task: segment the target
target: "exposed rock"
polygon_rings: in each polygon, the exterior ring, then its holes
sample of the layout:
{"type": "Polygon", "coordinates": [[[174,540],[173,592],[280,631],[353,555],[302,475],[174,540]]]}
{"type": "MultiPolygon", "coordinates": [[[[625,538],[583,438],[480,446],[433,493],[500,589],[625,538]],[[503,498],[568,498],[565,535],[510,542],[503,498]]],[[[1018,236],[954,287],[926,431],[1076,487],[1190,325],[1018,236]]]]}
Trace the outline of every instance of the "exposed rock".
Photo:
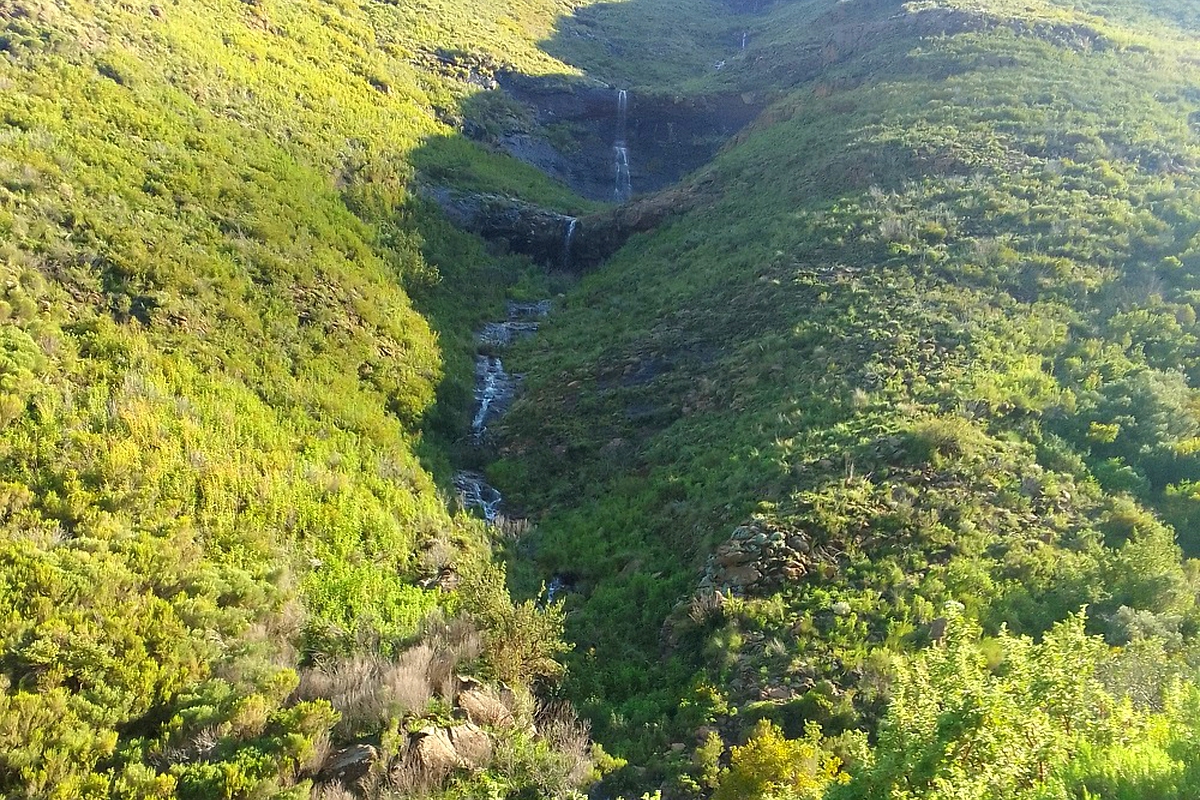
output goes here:
{"type": "Polygon", "coordinates": [[[634,234],[651,230],[672,216],[686,212],[706,199],[711,189],[711,183],[700,183],[641,198],[609,210],[577,219],[512,198],[497,195],[458,193],[444,187],[425,188],[421,193],[439,205],[450,220],[457,226],[489,240],[503,242],[509,250],[527,255],[545,265],[578,271],[597,265],[614,253],[634,234]]]}
{"type": "Polygon", "coordinates": [[[431,777],[447,775],[460,765],[460,760],[447,728],[427,727],[412,735],[412,751],[415,755],[416,763],[423,773],[431,777]]]}
{"type": "Polygon", "coordinates": [[[337,780],[346,785],[354,785],[367,775],[378,759],[378,752],[375,747],[367,744],[357,744],[334,752],[327,759],[319,774],[320,778],[324,780],[337,780]]]}
{"type": "MultiPolygon", "coordinates": [[[[534,77],[512,73],[500,76],[500,83],[509,95],[531,109],[535,125],[515,119],[509,129],[494,138],[494,145],[570,186],[585,198],[609,201],[614,195],[613,135],[618,123],[618,89],[609,86],[571,84],[556,78],[534,77]]],[[[628,91],[623,138],[627,146],[631,187],[638,194],[655,192],[672,185],[710,161],[725,142],[755,118],[765,105],[765,98],[751,92],[731,92],[699,96],[659,95],[628,91]]]]}
{"type": "Polygon", "coordinates": [[[787,700],[792,698],[793,694],[791,689],[787,687],[774,685],[762,688],[759,693],[760,700],[787,700]]]}
{"type": "Polygon", "coordinates": [[[452,745],[459,758],[460,766],[470,769],[479,769],[486,765],[492,755],[493,747],[491,739],[485,731],[472,723],[455,726],[448,729],[452,745]]]}
{"type": "Polygon", "coordinates": [[[717,593],[740,595],[767,594],[787,582],[801,580],[815,567],[814,560],[819,557],[826,560],[824,555],[816,555],[810,539],[801,532],[789,532],[770,529],[760,520],[734,529],[729,539],[719,545],[710,557],[699,585],[699,596],[717,593]]]}
{"type": "Polygon", "coordinates": [[[410,746],[418,768],[428,776],[444,776],[458,768],[477,769],[485,765],[491,756],[493,749],[491,740],[487,733],[474,724],[467,723],[450,727],[426,727],[411,736],[410,746]]]}
{"type": "Polygon", "coordinates": [[[740,566],[730,567],[724,570],[723,577],[724,582],[732,587],[749,587],[757,585],[761,581],[763,576],[762,572],[753,566],[749,565],[738,565],[740,566]]]}
{"type": "Polygon", "coordinates": [[[572,218],[513,198],[498,195],[459,193],[443,187],[425,189],[423,194],[439,205],[450,220],[457,226],[489,240],[505,242],[511,251],[524,254],[544,264],[552,266],[567,266],[567,236],[572,218]]]}

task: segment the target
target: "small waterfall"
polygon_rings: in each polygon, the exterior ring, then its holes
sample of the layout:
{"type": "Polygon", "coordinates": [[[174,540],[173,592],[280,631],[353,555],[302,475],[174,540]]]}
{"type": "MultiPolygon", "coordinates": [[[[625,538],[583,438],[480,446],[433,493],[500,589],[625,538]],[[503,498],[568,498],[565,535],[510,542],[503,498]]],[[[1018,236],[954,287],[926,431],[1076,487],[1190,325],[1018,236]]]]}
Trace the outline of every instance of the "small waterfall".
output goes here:
{"type": "Polygon", "coordinates": [[[544,605],[548,605],[556,601],[561,599],[568,594],[576,591],[574,579],[570,576],[559,573],[552,576],[549,582],[545,585],[544,596],[544,605]]]}
{"type": "Polygon", "coordinates": [[[617,143],[624,143],[626,136],[626,130],[628,106],[628,95],[627,90],[622,89],[618,90],[617,101],[617,126],[615,139],[617,143]]]}
{"type": "Polygon", "coordinates": [[[572,217],[568,220],[564,237],[562,261],[562,265],[564,269],[569,269],[571,265],[571,253],[573,240],[578,222],[577,218],[572,217]]]}
{"type": "Polygon", "coordinates": [[[460,495],[462,505],[466,508],[474,508],[480,511],[485,521],[493,524],[498,518],[502,499],[501,493],[493,487],[486,483],[482,475],[471,472],[458,472],[453,479],[453,485],[460,495]]]}
{"type": "Polygon", "coordinates": [[[514,381],[505,370],[499,357],[484,355],[479,355],[476,359],[476,384],[475,397],[478,407],[471,424],[472,438],[477,442],[482,442],[486,433],[489,420],[503,413],[511,401],[514,390],[514,381]]]}
{"type": "Polygon", "coordinates": [[[616,134],[613,146],[615,179],[614,198],[616,202],[624,202],[630,199],[632,192],[628,150],[626,135],[628,107],[628,94],[626,89],[618,90],[617,99],[617,117],[616,134]]]}
{"type": "Polygon", "coordinates": [[[615,179],[614,199],[618,202],[628,201],[632,194],[627,147],[622,145],[614,145],[615,179]]]}
{"type": "MultiPolygon", "coordinates": [[[[518,380],[506,372],[500,357],[481,351],[476,357],[475,396],[477,407],[470,426],[470,441],[477,446],[485,443],[488,424],[505,412],[513,400],[518,380]]],[[[507,305],[506,319],[501,322],[490,322],[484,325],[476,338],[481,350],[492,351],[508,346],[518,339],[535,333],[539,326],[538,320],[550,312],[550,300],[531,302],[510,301],[507,305]]],[[[501,493],[487,483],[481,474],[461,470],[453,476],[453,484],[460,496],[463,507],[477,509],[488,523],[495,523],[500,513],[503,500],[501,493]]]]}

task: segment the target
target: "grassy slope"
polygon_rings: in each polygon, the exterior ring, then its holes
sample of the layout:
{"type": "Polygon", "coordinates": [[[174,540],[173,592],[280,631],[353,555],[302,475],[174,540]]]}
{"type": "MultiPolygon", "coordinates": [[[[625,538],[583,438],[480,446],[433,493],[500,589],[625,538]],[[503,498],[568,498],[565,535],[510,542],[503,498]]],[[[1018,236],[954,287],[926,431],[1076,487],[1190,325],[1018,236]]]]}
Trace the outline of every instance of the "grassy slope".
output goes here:
{"type": "MultiPolygon", "coordinates": [[[[571,573],[584,593],[572,599],[573,697],[592,713],[600,738],[658,774],[689,769],[689,751],[673,757],[667,747],[704,725],[768,715],[797,736],[808,719],[834,730],[868,724],[879,708],[879,652],[919,647],[944,601],[957,598],[986,623],[1036,633],[1087,603],[1095,626],[1117,644],[1132,636],[1123,607],[1191,637],[1195,594],[1173,535],[1195,550],[1200,409],[1195,391],[1200,262],[1197,257],[1197,111],[1194,15],[1188,4],[1088,3],[1086,13],[1058,3],[948,2],[911,3],[907,14],[951,9],[971,15],[970,32],[922,39],[923,24],[875,30],[871,58],[859,58],[863,43],[843,38],[820,75],[782,100],[710,168],[722,199],[631,245],[569,296],[566,311],[524,355],[530,393],[509,420],[510,457],[493,470],[518,501],[544,511],[537,548],[540,571],[571,573]],[[691,595],[708,552],[751,514],[780,529],[805,531],[829,554],[805,579],[693,623],[675,604],[691,595]],[[792,688],[791,700],[756,703],[761,690],[779,683],[792,688]]],[[[826,42],[819,20],[833,3],[797,2],[755,20],[764,43],[791,41],[794,53],[826,42]]]]}
{"type": "MultiPolygon", "coordinates": [[[[0,606],[0,793],[13,797],[270,792],[296,783],[334,719],[325,703],[290,700],[298,660],[361,649],[389,654],[413,638],[422,617],[438,606],[452,613],[461,600],[417,588],[413,582],[439,566],[418,557],[434,541],[478,554],[483,535],[475,523],[453,519],[415,452],[446,368],[460,400],[470,380],[469,330],[497,307],[517,265],[490,260],[477,242],[450,231],[406,193],[415,161],[464,182],[569,206],[574,198],[530,169],[444,138],[470,87],[430,55],[439,48],[470,48],[528,71],[571,72],[535,49],[563,7],[558,3],[404,5],[218,1],[168,3],[17,3],[0,10],[0,606]],[[175,756],[200,731],[217,731],[216,750],[201,760],[175,756]],[[408,290],[427,297],[442,339],[413,307],[408,290]]],[[[439,410],[441,423],[451,426],[465,409],[439,410]]]]}

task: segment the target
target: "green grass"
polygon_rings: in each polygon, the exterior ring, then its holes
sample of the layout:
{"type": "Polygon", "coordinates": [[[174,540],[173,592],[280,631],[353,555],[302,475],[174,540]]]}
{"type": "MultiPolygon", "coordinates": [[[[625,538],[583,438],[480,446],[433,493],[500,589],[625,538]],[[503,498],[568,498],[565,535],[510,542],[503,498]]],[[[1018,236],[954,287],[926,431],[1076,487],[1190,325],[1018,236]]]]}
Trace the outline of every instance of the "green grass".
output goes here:
{"type": "MultiPolygon", "coordinates": [[[[882,653],[922,646],[943,602],[959,600],[993,632],[1000,624],[1035,636],[1087,603],[1093,629],[1122,644],[1121,607],[1166,620],[1187,638],[1195,626],[1194,585],[1177,546],[1196,552],[1195,514],[1175,504],[1196,481],[1197,392],[1197,162],[1195,32],[1168,23],[1174,7],[1129,3],[1080,11],[1058,4],[971,3],[983,23],[958,35],[924,38],[921,23],[880,29],[862,58],[847,45],[707,168],[721,199],[630,245],[567,297],[566,308],[520,359],[529,391],[508,422],[510,453],[492,472],[521,504],[544,510],[534,556],[541,573],[569,571],[586,590],[573,601],[570,694],[593,718],[601,742],[651,771],[629,781],[666,780],[683,792],[696,768],[669,748],[711,722],[735,731],[765,713],[798,737],[809,720],[831,731],[872,727],[888,697],[874,666],[882,653]],[[689,621],[686,603],[713,548],[751,516],[778,530],[807,532],[830,554],[803,580],[734,605],[704,623],[689,621]],[[794,688],[792,700],[751,708],[761,689],[781,682],[794,688]],[[1112,46],[1081,47],[1075,27],[1100,31],[1112,46]],[[841,601],[854,611],[848,619],[829,613],[841,601]]],[[[756,19],[762,44],[820,40],[824,28],[794,31],[820,4],[795,2],[756,19]]]]}
{"type": "MultiPolygon", "coordinates": [[[[478,81],[506,68],[569,86],[599,81],[668,96],[750,91],[772,105],[702,173],[715,200],[631,241],[610,263],[569,290],[540,337],[512,354],[527,388],[489,473],[539,524],[509,559],[515,593],[532,595],[548,574],[567,573],[579,590],[565,601],[572,652],[562,692],[590,717],[596,738],[628,762],[613,787],[693,797],[772,774],[771,752],[838,755],[855,787],[893,784],[889,765],[969,739],[887,736],[898,720],[962,712],[952,677],[930,683],[937,702],[907,706],[894,681],[922,687],[926,647],[949,600],[983,627],[953,634],[964,658],[996,660],[967,676],[990,694],[1036,638],[1088,604],[1089,650],[1108,696],[1162,705],[1131,712],[1128,740],[1055,734],[1057,787],[1186,797],[1192,770],[1193,690],[1163,688],[1192,674],[1196,590],[1200,470],[1198,78],[1195,13],[1190,2],[777,2],[750,16],[709,0],[356,3],[279,0],[98,4],[70,1],[0,14],[0,762],[0,792],[12,797],[305,797],[336,716],[327,699],[298,700],[298,671],[345,655],[395,656],[418,641],[428,618],[471,615],[486,647],[471,669],[521,685],[557,675],[559,614],[509,600],[480,524],[448,512],[445,487],[470,404],[474,329],[512,296],[529,298],[567,286],[451,227],[415,190],[420,182],[508,194],[574,214],[596,209],[533,169],[457,134],[464,113],[525,113],[481,96],[478,81]],[[735,526],[750,521],[813,541],[806,578],[713,608],[689,602],[708,556],[735,526]],[[450,560],[465,579],[457,593],[419,588],[450,560]],[[753,729],[757,740],[722,774],[717,755],[753,729]],[[874,772],[855,732],[880,733],[874,772]]],[[[445,787],[459,797],[565,793],[570,764],[545,742],[517,732],[490,771],[445,787]]],[[[369,735],[385,751],[409,720],[375,719],[369,735]]],[[[1031,719],[1062,721],[1015,677],[1031,719]]],[[[833,774],[792,780],[813,795],[833,774]]],[[[1054,647],[1040,644],[1036,664],[1059,665],[1054,647]]]]}
{"type": "MultiPolygon", "coordinates": [[[[337,717],[326,702],[291,698],[298,670],[318,659],[367,650],[390,657],[414,642],[427,615],[477,608],[506,625],[506,597],[445,594],[416,586],[451,558],[462,573],[493,574],[481,525],[452,515],[428,468],[448,479],[445,444],[462,431],[468,411],[472,328],[496,312],[526,265],[491,255],[411,195],[417,168],[428,176],[569,208],[582,202],[525,165],[450,138],[457,108],[477,91],[434,58],[436,52],[465,48],[525,72],[571,72],[535,48],[563,8],[553,2],[495,7],[215,2],[34,5],[4,16],[0,37],[0,323],[0,602],[0,793],[13,797],[302,795],[317,764],[307,764],[337,717]],[[216,732],[216,760],[169,757],[206,731],[216,732]],[[248,704],[261,709],[263,725],[239,723],[248,704]]],[[[508,646],[500,642],[476,666],[485,670],[508,646]]]]}

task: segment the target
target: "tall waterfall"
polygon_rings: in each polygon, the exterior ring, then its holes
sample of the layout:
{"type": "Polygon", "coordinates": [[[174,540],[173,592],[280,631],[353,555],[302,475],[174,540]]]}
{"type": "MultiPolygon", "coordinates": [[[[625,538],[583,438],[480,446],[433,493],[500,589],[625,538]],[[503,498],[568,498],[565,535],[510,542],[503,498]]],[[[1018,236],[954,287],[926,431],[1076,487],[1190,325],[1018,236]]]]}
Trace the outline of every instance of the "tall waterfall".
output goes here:
{"type": "Polygon", "coordinates": [[[571,265],[571,253],[573,241],[578,222],[577,218],[572,217],[568,220],[564,236],[562,259],[562,268],[569,269],[571,265]]]}
{"type": "Polygon", "coordinates": [[[626,133],[628,106],[628,94],[626,89],[618,90],[617,99],[617,120],[616,133],[613,147],[615,179],[614,198],[617,202],[627,201],[632,195],[631,180],[628,149],[626,141],[626,133]]]}

